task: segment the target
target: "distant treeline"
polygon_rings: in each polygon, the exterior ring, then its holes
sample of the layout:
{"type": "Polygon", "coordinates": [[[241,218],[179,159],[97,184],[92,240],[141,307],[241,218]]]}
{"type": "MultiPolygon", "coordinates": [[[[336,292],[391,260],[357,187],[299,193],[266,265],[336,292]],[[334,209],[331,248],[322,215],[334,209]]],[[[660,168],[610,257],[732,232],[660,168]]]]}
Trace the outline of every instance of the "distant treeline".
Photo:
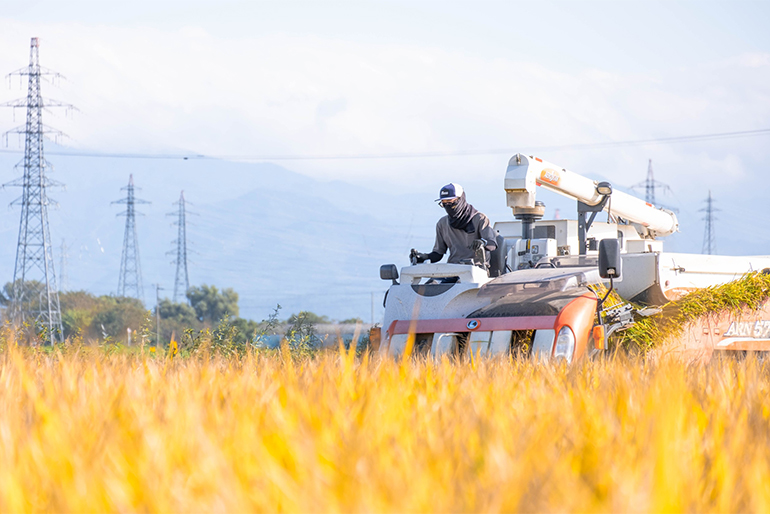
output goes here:
{"type": "MultiPolygon", "coordinates": [[[[279,319],[279,304],[270,318],[259,322],[239,317],[238,294],[231,287],[220,290],[215,286],[203,285],[190,288],[186,294],[187,302],[179,303],[166,299],[161,300],[158,306],[160,322],[160,345],[166,345],[173,337],[177,340],[181,339],[185,331],[197,333],[203,330],[214,329],[224,322],[229,326],[235,342],[244,343],[251,340],[257,335],[276,333],[282,326],[308,325],[334,323],[328,317],[303,311],[284,320],[279,319]]],[[[158,326],[155,309],[147,310],[141,301],[131,298],[106,295],[97,296],[85,291],[70,291],[59,293],[64,339],[78,338],[85,342],[110,340],[127,343],[130,329],[132,342],[137,343],[143,338],[156,344],[158,326]]],[[[12,300],[13,283],[7,283],[0,293],[0,304],[6,312],[12,300]]],[[[340,323],[361,323],[360,318],[342,320],[340,323]]]]}

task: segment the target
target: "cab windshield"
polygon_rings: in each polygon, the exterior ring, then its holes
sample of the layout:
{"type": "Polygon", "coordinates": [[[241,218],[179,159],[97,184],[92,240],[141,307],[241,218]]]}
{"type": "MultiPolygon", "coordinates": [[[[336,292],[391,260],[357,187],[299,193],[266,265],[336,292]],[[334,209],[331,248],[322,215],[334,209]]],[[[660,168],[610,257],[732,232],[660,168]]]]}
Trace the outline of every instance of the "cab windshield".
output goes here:
{"type": "Polygon", "coordinates": [[[526,296],[530,296],[569,291],[579,287],[600,281],[596,267],[590,269],[573,267],[561,269],[561,265],[552,267],[523,270],[519,270],[505,274],[487,283],[480,288],[478,296],[483,297],[494,297],[499,298],[511,294],[526,296]]]}

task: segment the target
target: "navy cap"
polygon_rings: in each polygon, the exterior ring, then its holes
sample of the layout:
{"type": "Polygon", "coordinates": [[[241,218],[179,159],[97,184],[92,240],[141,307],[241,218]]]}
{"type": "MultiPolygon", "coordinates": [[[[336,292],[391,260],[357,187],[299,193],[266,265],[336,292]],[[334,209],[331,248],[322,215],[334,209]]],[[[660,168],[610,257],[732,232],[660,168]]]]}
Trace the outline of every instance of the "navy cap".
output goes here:
{"type": "Polygon", "coordinates": [[[451,199],[458,198],[462,196],[464,192],[463,188],[458,184],[454,183],[450,183],[442,187],[440,191],[439,198],[435,201],[439,201],[451,199]]]}

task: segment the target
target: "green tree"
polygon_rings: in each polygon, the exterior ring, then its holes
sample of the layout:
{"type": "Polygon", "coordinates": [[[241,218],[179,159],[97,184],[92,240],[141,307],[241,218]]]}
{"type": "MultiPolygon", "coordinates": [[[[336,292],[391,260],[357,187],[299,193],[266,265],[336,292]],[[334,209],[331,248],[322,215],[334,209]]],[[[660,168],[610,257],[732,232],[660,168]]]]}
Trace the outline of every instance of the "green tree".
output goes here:
{"type": "Polygon", "coordinates": [[[12,298],[12,283],[8,282],[0,291],[0,322],[4,321],[8,319],[8,311],[12,298]]]}
{"type": "Polygon", "coordinates": [[[227,318],[228,321],[238,317],[239,312],[238,303],[238,295],[233,289],[229,288],[224,289],[220,292],[215,286],[208,286],[204,284],[200,287],[194,286],[190,288],[186,294],[195,313],[197,320],[211,327],[217,325],[219,321],[227,318]]]}
{"type": "Polygon", "coordinates": [[[97,333],[91,333],[91,326],[94,316],[100,310],[101,299],[85,291],[69,291],[60,293],[60,305],[62,316],[62,325],[65,338],[71,337],[77,334],[81,334],[85,337],[98,337],[97,333]]]}
{"type": "Polygon", "coordinates": [[[174,321],[191,326],[194,325],[197,320],[196,312],[192,306],[186,303],[175,303],[166,298],[160,301],[159,307],[160,311],[160,316],[162,320],[174,321]]]}
{"type": "Polygon", "coordinates": [[[7,307],[9,306],[12,299],[13,283],[9,282],[0,290],[0,306],[7,307]]]}
{"type": "Polygon", "coordinates": [[[331,322],[328,317],[324,315],[318,315],[312,312],[308,311],[301,311],[297,314],[292,314],[288,320],[288,324],[295,324],[299,322],[303,323],[318,324],[326,324],[331,322]]]}
{"type": "Polygon", "coordinates": [[[241,343],[246,343],[252,341],[260,332],[262,328],[261,324],[255,321],[242,318],[239,317],[233,320],[232,324],[237,330],[237,334],[235,338],[236,342],[241,343]]]}
{"type": "Polygon", "coordinates": [[[80,335],[87,341],[92,340],[98,340],[106,336],[124,342],[127,338],[127,329],[130,328],[135,332],[140,329],[146,311],[141,301],[131,298],[104,296],[97,297],[85,291],[71,291],[60,293],[60,303],[62,314],[62,322],[65,338],[80,335]]]}
{"type": "Polygon", "coordinates": [[[143,322],[146,311],[141,301],[133,298],[102,296],[97,311],[93,317],[90,327],[90,333],[114,338],[122,341],[127,338],[127,329],[131,328],[136,333],[140,328],[143,322]]]}
{"type": "Polygon", "coordinates": [[[161,324],[161,336],[163,340],[170,341],[173,336],[178,342],[182,337],[186,329],[192,329],[195,331],[202,329],[202,324],[198,319],[195,311],[192,306],[186,303],[175,303],[168,299],[162,299],[159,305],[161,324]]]}
{"type": "Polygon", "coordinates": [[[290,320],[291,325],[289,326],[285,336],[291,347],[302,354],[314,351],[319,345],[320,341],[315,332],[315,320],[322,319],[327,319],[325,316],[321,317],[310,312],[302,311],[300,313],[291,317],[290,320]]]}
{"type": "MultiPolygon", "coordinates": [[[[46,288],[44,283],[36,280],[23,281],[23,299],[21,307],[22,311],[29,312],[40,312],[47,308],[46,298],[46,288]]],[[[19,337],[28,342],[35,340],[48,340],[47,328],[32,317],[26,317],[24,326],[20,328],[19,337]]],[[[0,292],[0,305],[4,308],[2,313],[3,319],[9,321],[12,314],[10,310],[14,297],[14,285],[21,285],[21,279],[14,282],[7,282],[0,292]]]]}
{"type": "MultiPolygon", "coordinates": [[[[31,310],[35,308],[41,309],[41,296],[45,291],[45,285],[41,282],[36,280],[24,281],[24,295],[23,310],[31,310]]],[[[9,307],[13,299],[14,282],[7,282],[0,293],[0,306],[9,307]]],[[[15,282],[20,284],[20,279],[15,282]]]]}

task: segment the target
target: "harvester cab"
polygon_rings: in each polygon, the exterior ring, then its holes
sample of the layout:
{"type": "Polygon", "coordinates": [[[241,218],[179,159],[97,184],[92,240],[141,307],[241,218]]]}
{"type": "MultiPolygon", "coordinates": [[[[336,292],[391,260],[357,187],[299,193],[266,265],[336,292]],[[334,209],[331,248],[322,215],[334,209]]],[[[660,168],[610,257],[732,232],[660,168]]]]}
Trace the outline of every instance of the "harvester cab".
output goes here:
{"type": "Polygon", "coordinates": [[[676,214],[615,189],[607,182],[592,180],[533,156],[515,155],[509,160],[504,181],[507,204],[512,209],[513,219],[494,223],[499,242],[487,269],[484,256],[465,264],[425,263],[402,267],[400,277],[394,264],[382,266],[380,273],[383,279],[393,281],[384,298],[385,312],[378,351],[395,356],[404,354],[493,356],[513,353],[545,359],[561,358],[569,362],[606,348],[609,335],[632,324],[635,316],[649,312],[632,305],[661,305],[695,289],[733,280],[750,270],[770,267],[769,257],[725,257],[664,253],[660,239],[679,230],[676,214]],[[535,198],[538,186],[576,200],[577,219],[544,220],[545,205],[535,198]],[[607,222],[596,221],[599,212],[607,212],[607,222]],[[610,291],[615,291],[621,301],[609,302],[610,291]]]}

